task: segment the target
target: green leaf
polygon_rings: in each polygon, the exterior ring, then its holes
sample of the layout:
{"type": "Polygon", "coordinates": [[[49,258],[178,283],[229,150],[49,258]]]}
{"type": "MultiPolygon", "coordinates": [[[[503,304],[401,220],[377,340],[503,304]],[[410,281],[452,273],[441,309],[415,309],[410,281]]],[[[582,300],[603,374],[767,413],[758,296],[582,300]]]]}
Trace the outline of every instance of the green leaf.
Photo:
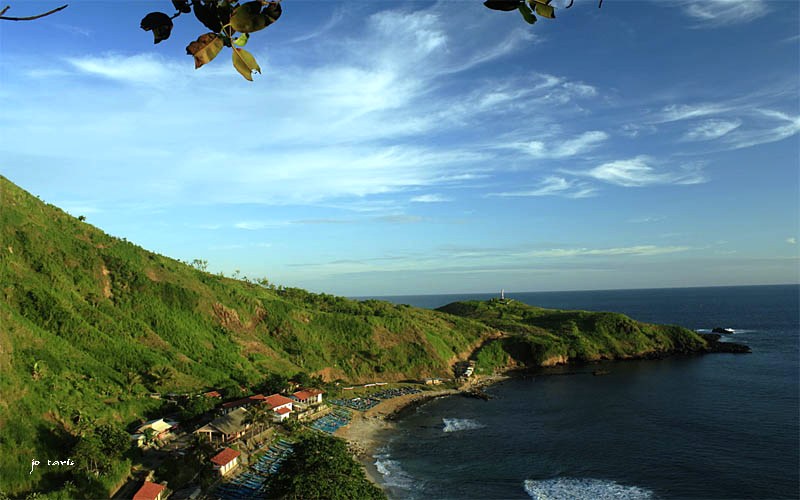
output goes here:
{"type": "Polygon", "coordinates": [[[232,57],[233,59],[233,64],[236,70],[246,79],[253,82],[252,73],[254,71],[261,73],[261,70],[252,54],[244,49],[238,48],[234,48],[232,57]]]}
{"type": "Polygon", "coordinates": [[[517,9],[521,4],[520,0],[486,0],[483,5],[488,8],[493,10],[506,11],[512,11],[517,9]]]}
{"type": "Polygon", "coordinates": [[[555,19],[555,13],[553,7],[549,5],[537,2],[535,5],[535,12],[543,17],[551,19],[555,19]]]}
{"type": "Polygon", "coordinates": [[[192,55],[195,60],[195,69],[199,68],[214,59],[222,49],[223,43],[219,36],[214,33],[207,33],[202,35],[195,41],[190,43],[186,48],[187,54],[192,55]]]}
{"type": "Polygon", "coordinates": [[[524,3],[519,5],[518,9],[525,21],[532,25],[537,21],[536,17],[531,11],[524,3]]]}
{"type": "Polygon", "coordinates": [[[242,4],[235,9],[230,19],[230,24],[233,29],[242,33],[249,33],[258,31],[263,29],[275,21],[280,14],[280,7],[277,8],[277,16],[273,17],[268,15],[269,5],[262,13],[262,3],[259,1],[253,1],[242,4]]]}
{"type": "Polygon", "coordinates": [[[249,37],[249,33],[244,33],[244,34],[240,36],[233,41],[233,44],[239,47],[242,47],[246,45],[248,41],[249,37]]]}

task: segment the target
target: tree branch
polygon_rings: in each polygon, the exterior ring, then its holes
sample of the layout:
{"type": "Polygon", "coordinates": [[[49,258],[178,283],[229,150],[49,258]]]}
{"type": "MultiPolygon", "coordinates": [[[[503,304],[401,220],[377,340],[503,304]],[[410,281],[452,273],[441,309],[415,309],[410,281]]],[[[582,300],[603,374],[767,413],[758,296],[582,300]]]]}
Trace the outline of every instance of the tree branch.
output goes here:
{"type": "Polygon", "coordinates": [[[0,13],[0,20],[15,21],[26,21],[35,20],[55,13],[64,9],[68,7],[68,3],[59,7],[44,13],[38,15],[27,17],[10,17],[2,16],[5,12],[9,10],[10,6],[6,6],[0,13]]]}

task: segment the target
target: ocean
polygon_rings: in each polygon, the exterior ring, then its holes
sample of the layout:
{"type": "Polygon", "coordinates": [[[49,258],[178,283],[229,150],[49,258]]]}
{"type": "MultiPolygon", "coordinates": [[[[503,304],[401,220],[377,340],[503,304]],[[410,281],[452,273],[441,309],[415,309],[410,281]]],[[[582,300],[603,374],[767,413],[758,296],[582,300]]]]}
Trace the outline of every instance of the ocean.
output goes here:
{"type": "MultiPolygon", "coordinates": [[[[800,286],[766,286],[505,294],[509,298],[544,307],[616,311],[646,322],[677,324],[700,331],[719,326],[736,329],[730,340],[748,344],[754,352],[743,355],[721,354],[605,364],[606,376],[592,376],[597,366],[562,367],[525,378],[515,378],[487,388],[491,401],[458,397],[440,398],[408,411],[374,457],[381,480],[391,498],[540,499],[800,498],[800,361],[800,286]]],[[[457,300],[492,297],[498,294],[381,297],[394,302],[432,308],[457,300]]]]}

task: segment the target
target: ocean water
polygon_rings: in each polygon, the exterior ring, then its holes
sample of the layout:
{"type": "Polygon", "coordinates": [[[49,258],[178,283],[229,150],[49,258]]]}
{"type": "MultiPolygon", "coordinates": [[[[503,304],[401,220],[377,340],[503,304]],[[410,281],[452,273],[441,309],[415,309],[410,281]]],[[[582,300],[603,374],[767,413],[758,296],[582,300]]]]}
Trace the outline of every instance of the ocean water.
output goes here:
{"type": "MultiPolygon", "coordinates": [[[[409,411],[374,458],[384,486],[392,498],[654,499],[661,498],[800,498],[800,360],[800,286],[773,286],[508,294],[510,298],[545,307],[619,311],[642,321],[677,324],[699,330],[722,326],[736,329],[731,339],[751,345],[752,355],[718,354],[651,361],[634,361],[606,364],[609,375],[592,376],[593,366],[562,368],[522,379],[514,379],[489,387],[490,401],[459,397],[441,398],[409,411]]],[[[464,298],[488,298],[484,296],[391,297],[392,301],[431,308],[464,298]]]]}

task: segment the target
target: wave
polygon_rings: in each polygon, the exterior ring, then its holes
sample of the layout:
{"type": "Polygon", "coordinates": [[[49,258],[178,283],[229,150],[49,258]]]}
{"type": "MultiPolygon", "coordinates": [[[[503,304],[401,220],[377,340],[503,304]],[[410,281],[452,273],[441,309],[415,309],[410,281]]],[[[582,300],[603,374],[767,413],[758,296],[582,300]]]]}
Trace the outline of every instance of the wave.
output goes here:
{"type": "Polygon", "coordinates": [[[534,500],[616,500],[620,499],[627,500],[647,500],[654,499],[655,495],[652,491],[639,487],[622,485],[613,481],[587,478],[556,478],[544,480],[524,480],[524,488],[527,494],[534,500]]]}
{"type": "Polygon", "coordinates": [[[445,432],[454,432],[484,428],[486,426],[475,420],[471,419],[443,418],[442,420],[444,425],[443,430],[445,432]]]}
{"type": "Polygon", "coordinates": [[[389,459],[389,454],[379,454],[374,456],[375,460],[374,464],[377,470],[382,476],[381,482],[386,486],[406,490],[412,490],[418,482],[402,468],[399,461],[389,459]]]}

